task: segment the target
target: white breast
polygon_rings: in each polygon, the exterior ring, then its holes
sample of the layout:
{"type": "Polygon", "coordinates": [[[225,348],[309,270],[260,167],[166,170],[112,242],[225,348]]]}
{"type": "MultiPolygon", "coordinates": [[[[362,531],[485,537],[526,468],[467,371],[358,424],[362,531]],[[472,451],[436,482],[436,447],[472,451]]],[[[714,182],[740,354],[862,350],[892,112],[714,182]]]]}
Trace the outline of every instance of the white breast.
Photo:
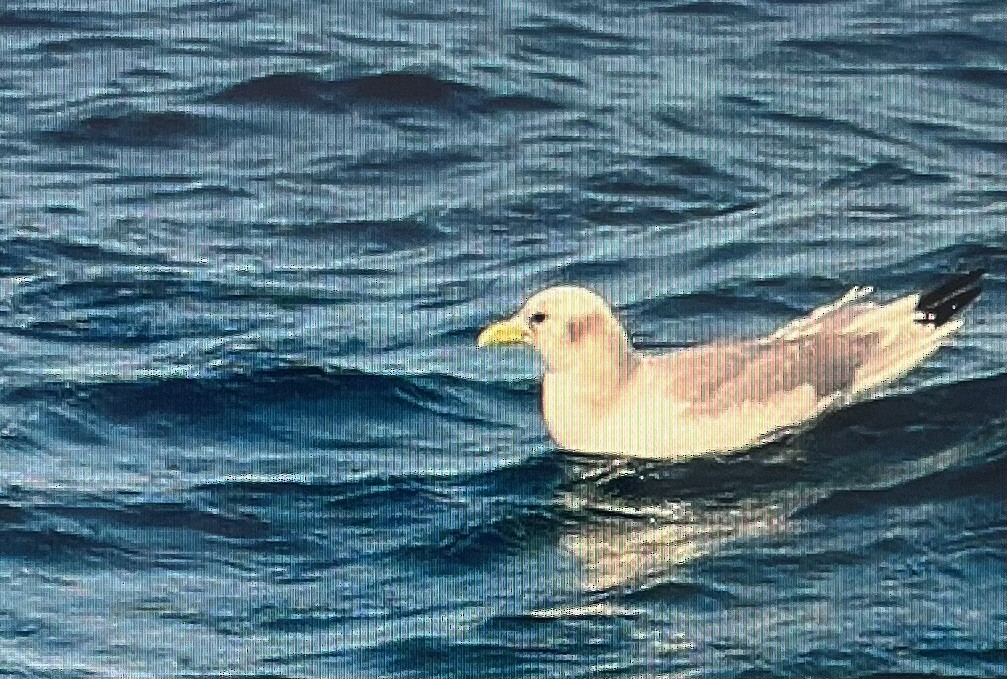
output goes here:
{"type": "Polygon", "coordinates": [[[542,389],[542,410],[546,427],[553,441],[562,449],[585,452],[583,448],[588,442],[590,430],[597,425],[592,421],[597,419],[597,413],[590,412],[585,403],[577,380],[567,373],[560,374],[547,372],[543,378],[542,389]]]}

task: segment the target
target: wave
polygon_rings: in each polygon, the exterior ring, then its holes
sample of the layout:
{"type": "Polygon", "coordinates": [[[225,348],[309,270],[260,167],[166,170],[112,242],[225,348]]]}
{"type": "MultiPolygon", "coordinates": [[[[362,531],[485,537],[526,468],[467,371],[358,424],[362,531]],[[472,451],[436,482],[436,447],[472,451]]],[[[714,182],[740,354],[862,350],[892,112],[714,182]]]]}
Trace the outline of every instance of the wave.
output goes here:
{"type": "Polygon", "coordinates": [[[272,632],[291,633],[308,633],[318,630],[327,630],[337,627],[353,617],[351,612],[340,610],[332,610],[325,607],[292,609],[285,607],[273,606],[259,607],[255,615],[265,619],[257,625],[262,629],[272,632]]]}
{"type": "MultiPolygon", "coordinates": [[[[424,674],[453,677],[470,676],[528,676],[541,674],[532,670],[541,666],[534,662],[543,659],[569,659],[571,654],[558,639],[551,644],[534,644],[528,640],[484,640],[457,637],[458,631],[445,632],[437,635],[425,634],[410,636],[401,632],[369,635],[371,639],[385,637],[380,641],[372,641],[360,649],[380,660],[380,674],[391,676],[424,674]]],[[[321,654],[297,653],[280,661],[286,664],[317,659],[321,654]]],[[[568,672],[563,676],[580,676],[568,672]]]]}
{"type": "Polygon", "coordinates": [[[357,401],[376,400],[422,409],[436,402],[447,404],[455,402],[441,387],[448,385],[461,389],[479,390],[478,385],[459,378],[380,374],[348,370],[332,370],[309,365],[267,368],[240,374],[223,374],[197,378],[184,378],[98,383],[87,388],[94,404],[106,406],[110,413],[117,407],[124,413],[147,410],[177,410],[181,412],[198,412],[208,404],[221,399],[232,400],[236,398],[258,404],[333,398],[357,401]]]}
{"type": "Polygon", "coordinates": [[[383,9],[383,15],[391,19],[413,22],[444,22],[444,23],[476,21],[486,18],[490,9],[481,7],[467,7],[462,3],[456,3],[448,5],[435,1],[429,2],[413,2],[399,6],[393,6],[383,9]]]}
{"type": "Polygon", "coordinates": [[[847,135],[855,139],[870,139],[887,143],[898,144],[906,143],[896,138],[876,132],[848,120],[813,114],[799,114],[780,111],[767,111],[757,110],[755,116],[771,122],[833,135],[837,133],[847,135]]]}
{"type": "Polygon", "coordinates": [[[679,183],[671,181],[659,179],[640,169],[610,171],[590,178],[584,187],[591,192],[615,194],[639,197],[657,197],[674,198],[685,201],[695,201],[702,200],[706,196],[679,183]]]}
{"type": "Polygon", "coordinates": [[[41,132],[42,139],[55,143],[92,144],[105,144],[132,147],[149,147],[172,146],[198,138],[208,138],[232,133],[239,129],[236,123],[216,116],[179,111],[132,111],[123,113],[111,112],[94,114],[77,119],[58,129],[41,132]]]}
{"type": "Polygon", "coordinates": [[[73,563],[101,561],[110,559],[115,562],[129,561],[131,554],[110,542],[95,537],[85,532],[72,532],[49,527],[0,526],[0,558],[10,558],[73,563]]]}
{"type": "Polygon", "coordinates": [[[720,610],[737,603],[737,597],[726,589],[695,581],[660,578],[630,587],[627,591],[618,593],[620,601],[639,604],[655,602],[665,605],[687,606],[693,610],[699,611],[720,610]]]}
{"type": "Polygon", "coordinates": [[[385,150],[368,152],[344,165],[326,167],[310,175],[318,184],[349,185],[356,183],[372,187],[376,181],[391,181],[400,186],[407,181],[424,182],[447,171],[469,168],[483,160],[479,155],[466,148],[445,148],[418,150],[385,150]]]}
{"type": "Polygon", "coordinates": [[[71,38],[50,41],[40,44],[37,49],[52,54],[66,55],[97,50],[130,50],[149,49],[157,47],[157,42],[151,39],[125,35],[100,35],[71,38]]]}
{"type": "Polygon", "coordinates": [[[990,272],[983,280],[984,291],[978,302],[982,305],[984,299],[995,294],[1003,297],[1003,279],[1001,274],[1007,267],[1007,248],[978,242],[964,240],[952,245],[933,248],[905,258],[894,266],[889,262],[875,268],[864,267],[860,270],[862,279],[873,283],[880,289],[900,289],[908,291],[916,291],[931,287],[937,281],[951,272],[983,268],[990,272]]]}
{"type": "MultiPolygon", "coordinates": [[[[258,508],[271,505],[281,507],[313,505],[327,514],[336,513],[349,524],[383,515],[387,518],[408,508],[408,516],[414,519],[433,509],[461,508],[460,498],[475,492],[495,494],[512,499],[545,494],[563,474],[562,468],[543,458],[530,458],[512,464],[500,463],[487,470],[448,469],[403,471],[395,473],[372,471],[348,474],[340,478],[327,478],[314,475],[268,474],[233,475],[221,478],[208,478],[187,486],[185,492],[199,497],[215,506],[258,508]]],[[[498,526],[481,526],[477,520],[470,525],[442,534],[435,550],[442,548],[452,551],[470,538],[478,542],[482,531],[500,535],[506,531],[498,526]]],[[[346,449],[381,452],[386,442],[379,440],[362,443],[346,441],[339,445],[346,449]]],[[[9,512],[13,518],[19,516],[20,508],[12,506],[9,512]]],[[[425,546],[413,543],[413,548],[422,552],[425,546]]],[[[548,510],[544,508],[528,510],[534,513],[548,510]]],[[[396,441],[388,441],[393,448],[396,441]]]]}
{"type": "Polygon", "coordinates": [[[928,501],[973,497],[978,497],[998,501],[1007,500],[1007,488],[1002,480],[1007,476],[1007,458],[1001,455],[1000,459],[962,469],[946,469],[921,477],[881,488],[837,490],[800,512],[796,516],[850,515],[873,512],[881,508],[915,504],[924,499],[928,501]]]}
{"type": "Polygon", "coordinates": [[[696,292],[655,297],[624,307],[628,312],[654,318],[681,319],[706,314],[717,314],[739,312],[747,314],[762,314],[772,316],[785,316],[796,317],[807,310],[770,296],[740,294],[726,289],[712,292],[696,292]]]}
{"type": "Polygon", "coordinates": [[[761,21],[775,21],[782,20],[778,17],[768,14],[749,4],[703,0],[696,0],[675,4],[654,6],[653,11],[658,14],[723,18],[748,22],[761,21]]]}
{"type": "Polygon", "coordinates": [[[452,567],[477,565],[517,553],[525,554],[535,549],[536,545],[544,547],[555,542],[565,521],[556,510],[545,506],[529,506],[505,510],[502,515],[489,519],[484,516],[479,516],[464,526],[447,532],[435,545],[413,545],[410,551],[444,563],[452,567]]]}
{"type": "Polygon", "coordinates": [[[109,265],[163,266],[169,263],[161,257],[141,253],[125,248],[115,248],[105,243],[77,242],[58,237],[32,236],[16,236],[8,238],[0,238],[0,268],[19,273],[29,273],[36,262],[43,261],[51,264],[52,260],[65,260],[84,263],[102,263],[109,265]]]}
{"type": "MultiPolygon", "coordinates": [[[[406,473],[420,460],[405,453],[411,450],[443,466],[431,478],[461,477],[479,471],[499,468],[529,454],[521,447],[541,448],[541,441],[523,437],[517,425],[533,406],[534,398],[516,394],[504,384],[487,384],[475,379],[430,375],[416,376],[357,372],[312,366],[262,368],[263,355],[249,355],[242,365],[221,366],[213,370],[174,364],[147,369],[119,365],[114,353],[104,356],[87,372],[70,367],[46,380],[28,373],[7,379],[2,396],[6,408],[41,407],[30,430],[19,431],[16,440],[46,449],[76,440],[87,446],[88,440],[128,428],[135,440],[187,445],[194,441],[258,441],[260,446],[298,446],[311,453],[307,459],[291,462],[297,471],[306,463],[329,456],[354,462],[347,474],[368,460],[382,469],[403,467],[406,473]],[[81,422],[68,422],[61,412],[69,406],[82,414],[81,422]],[[446,446],[440,432],[451,430],[452,445],[446,446]]],[[[318,488],[301,486],[302,479],[292,485],[262,486],[262,492],[321,493],[318,488]]],[[[369,480],[379,485],[385,482],[377,478],[369,480]]]]}
{"type": "MultiPolygon", "coordinates": [[[[421,500],[428,500],[434,503],[443,501],[447,496],[437,490],[436,484],[444,480],[437,477],[421,474],[388,475],[384,474],[370,474],[351,480],[329,480],[287,477],[282,475],[261,477],[233,477],[217,481],[204,481],[189,487],[190,492],[209,495],[221,502],[241,502],[257,504],[267,500],[277,500],[283,498],[308,498],[323,499],[329,508],[343,510],[359,510],[374,506],[387,506],[421,500]]],[[[348,447],[360,447],[357,443],[349,442],[348,447]]],[[[377,448],[373,442],[368,447],[377,448]]]]}
{"type": "Polygon", "coordinates": [[[126,78],[146,79],[155,80],[170,80],[174,79],[174,75],[169,71],[155,68],[145,67],[137,67],[124,70],[121,75],[126,78]]]}
{"type": "Polygon", "coordinates": [[[564,59],[580,59],[593,55],[618,56],[628,56],[642,53],[642,48],[638,42],[627,37],[611,32],[589,27],[572,21],[558,19],[553,17],[542,17],[527,22],[510,29],[509,33],[516,38],[519,52],[530,57],[546,57],[564,59]]]}
{"type": "Polygon", "coordinates": [[[0,27],[10,29],[19,29],[36,30],[43,29],[66,30],[103,30],[106,26],[106,15],[98,13],[62,9],[57,12],[45,10],[22,9],[0,11],[0,27]]]}
{"type": "Polygon", "coordinates": [[[204,567],[211,563],[230,568],[244,569],[240,563],[229,559],[228,549],[265,552],[292,551],[305,548],[300,539],[276,537],[278,527],[259,516],[259,507],[243,507],[240,511],[181,500],[125,500],[121,498],[144,493],[138,489],[126,490],[124,486],[98,491],[89,486],[74,490],[66,480],[44,487],[16,486],[17,512],[0,511],[0,558],[13,558],[48,563],[61,562],[131,569],[160,568],[174,570],[204,567]]]}
{"type": "Polygon", "coordinates": [[[584,191],[603,196],[617,196],[637,199],[671,199],[681,202],[686,211],[705,210],[721,212],[728,209],[738,209],[739,202],[752,200],[763,193],[747,182],[717,167],[703,159],[667,153],[626,160],[632,163],[629,167],[618,168],[587,177],[582,183],[584,191]]]}
{"type": "Polygon", "coordinates": [[[925,186],[951,183],[951,178],[945,174],[918,172],[900,165],[894,162],[878,162],[849,172],[841,176],[826,181],[822,187],[826,189],[865,189],[896,185],[925,186]]]}
{"type": "MultiPolygon", "coordinates": [[[[604,227],[639,227],[676,228],[680,225],[717,217],[724,217],[749,210],[757,206],[756,202],[739,202],[727,201],[723,203],[704,200],[705,204],[686,202],[675,208],[658,205],[649,205],[637,196],[624,195],[617,200],[602,200],[590,199],[582,201],[581,216],[591,224],[604,227]]],[[[635,233],[644,233],[642,228],[635,233]]],[[[658,200],[665,200],[658,195],[658,200]]]]}
{"type": "MultiPolygon", "coordinates": [[[[383,219],[378,218],[298,220],[286,220],[258,225],[249,225],[249,229],[259,232],[266,236],[291,236],[305,239],[330,240],[336,239],[341,242],[357,244],[362,242],[369,246],[396,250],[420,247],[444,240],[448,232],[436,224],[424,219],[403,217],[383,219]]],[[[322,185],[333,183],[344,185],[345,175],[337,170],[309,171],[299,176],[298,181],[303,181],[305,176],[312,182],[322,185]]],[[[350,268],[340,270],[341,274],[351,272],[350,268]]],[[[389,267],[383,273],[393,272],[389,267]]],[[[366,266],[359,269],[366,270],[366,266]]]]}
{"type": "Polygon", "coordinates": [[[942,78],[954,82],[961,82],[988,87],[996,88],[998,92],[1002,90],[1003,84],[1007,79],[1007,69],[1002,67],[965,65],[961,66],[929,69],[923,72],[926,76],[942,78]]]}
{"type": "Polygon", "coordinates": [[[255,194],[243,188],[199,182],[194,182],[189,185],[171,189],[160,189],[148,191],[140,195],[132,196],[119,200],[120,205],[140,204],[149,205],[164,201],[187,201],[191,199],[209,200],[216,199],[241,198],[256,198],[255,194]]]}
{"type": "Polygon", "coordinates": [[[303,73],[284,73],[267,75],[235,84],[209,98],[211,103],[283,106],[328,112],[344,112],[359,108],[410,108],[440,110],[459,113],[467,112],[488,113],[545,111],[558,109],[558,104],[545,99],[519,94],[501,95],[493,94],[479,87],[449,80],[422,73],[402,72],[388,72],[337,80],[327,80],[315,74],[303,73]]]}
{"type": "Polygon", "coordinates": [[[647,615],[643,610],[626,607],[606,602],[598,602],[578,605],[563,605],[550,608],[542,608],[534,609],[522,614],[494,616],[484,623],[483,628],[497,628],[511,626],[524,626],[530,624],[538,624],[576,620],[635,619],[647,615]]]}
{"type": "Polygon", "coordinates": [[[950,30],[914,33],[884,34],[845,38],[813,38],[787,39],[778,44],[785,50],[805,55],[810,54],[822,56],[845,65],[884,64],[928,64],[941,63],[949,65],[957,64],[965,67],[988,60],[990,55],[999,53],[1001,44],[995,40],[967,32],[950,30]]]}
{"type": "Polygon", "coordinates": [[[173,5],[173,12],[184,21],[196,19],[207,23],[216,22],[228,23],[254,19],[262,15],[262,8],[233,0],[193,0],[189,2],[183,2],[173,5]]]}
{"type": "Polygon", "coordinates": [[[159,529],[186,530],[219,537],[241,540],[262,539],[270,536],[273,531],[267,523],[258,517],[249,515],[230,515],[214,510],[196,508],[181,502],[139,502],[120,504],[114,507],[102,506],[73,506],[65,504],[47,506],[44,510],[46,514],[67,518],[86,525],[93,523],[129,527],[147,530],[159,529]]]}

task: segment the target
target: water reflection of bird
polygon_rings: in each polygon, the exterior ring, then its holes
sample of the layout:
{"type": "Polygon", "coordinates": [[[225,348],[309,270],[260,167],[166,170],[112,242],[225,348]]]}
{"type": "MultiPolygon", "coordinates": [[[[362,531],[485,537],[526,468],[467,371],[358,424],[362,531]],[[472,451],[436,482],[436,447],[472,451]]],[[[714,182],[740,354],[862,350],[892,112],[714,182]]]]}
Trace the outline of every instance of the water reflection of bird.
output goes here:
{"type": "Polygon", "coordinates": [[[873,290],[856,287],[839,299],[785,325],[769,336],[754,340],[722,341],[659,355],[645,354],[633,349],[626,331],[606,301],[594,292],[574,286],[551,287],[532,296],[515,316],[487,327],[476,340],[480,346],[519,343],[534,346],[545,362],[542,405],[546,426],[555,442],[564,449],[589,454],[612,454],[639,458],[672,459],[748,448],[806,423],[826,411],[904,375],[929,357],[964,324],[956,314],[978,296],[982,270],[949,278],[942,286],[924,294],[913,294],[882,304],[864,300],[873,290]]]}
{"type": "Polygon", "coordinates": [[[973,413],[964,402],[989,402],[1000,381],[944,386],[863,403],[787,441],[777,441],[739,454],[703,456],[680,462],[562,454],[568,480],[556,488],[555,506],[573,518],[565,524],[559,543],[578,565],[580,591],[589,602],[607,601],[622,594],[670,586],[690,586],[690,564],[739,549],[739,544],[760,545],[783,554],[803,535],[818,532],[819,550],[866,551],[874,541],[884,539],[867,530],[860,541],[845,537],[839,547],[830,542],[831,521],[881,507],[928,491],[920,490],[973,469],[971,461],[1002,455],[1002,414],[967,438],[952,443],[926,429],[905,431],[904,418],[951,390],[958,391],[957,408],[943,414],[947,419],[982,423],[991,416],[988,408],[973,413]],[[850,432],[848,422],[861,419],[873,423],[870,427],[850,432]],[[893,437],[899,437],[902,444],[893,446],[893,437]],[[963,401],[961,391],[971,394],[963,401]]]}

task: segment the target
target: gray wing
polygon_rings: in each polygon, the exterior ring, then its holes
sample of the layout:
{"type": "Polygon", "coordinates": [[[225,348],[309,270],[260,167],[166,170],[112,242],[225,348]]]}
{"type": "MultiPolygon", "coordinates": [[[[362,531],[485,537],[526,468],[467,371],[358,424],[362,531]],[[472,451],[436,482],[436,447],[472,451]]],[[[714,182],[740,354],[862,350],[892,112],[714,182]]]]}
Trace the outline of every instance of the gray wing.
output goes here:
{"type": "Polygon", "coordinates": [[[667,382],[668,395],[680,402],[689,402],[695,409],[717,411],[745,401],[766,402],[804,385],[810,385],[819,399],[850,389],[854,383],[858,369],[870,361],[879,345],[880,337],[877,333],[847,332],[860,311],[871,307],[846,307],[842,310],[820,317],[802,332],[789,335],[775,335],[763,340],[706,345],[655,358],[653,366],[667,382]]]}

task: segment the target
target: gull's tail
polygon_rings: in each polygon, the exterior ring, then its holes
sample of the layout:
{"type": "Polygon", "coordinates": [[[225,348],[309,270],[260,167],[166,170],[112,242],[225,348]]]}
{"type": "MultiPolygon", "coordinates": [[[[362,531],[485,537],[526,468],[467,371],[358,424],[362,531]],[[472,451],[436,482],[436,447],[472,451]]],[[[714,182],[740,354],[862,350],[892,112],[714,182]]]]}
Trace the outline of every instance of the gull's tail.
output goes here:
{"type": "Polygon", "coordinates": [[[866,392],[901,377],[932,355],[963,327],[964,319],[957,317],[965,306],[974,301],[980,293],[979,281],[985,272],[981,269],[951,276],[937,287],[925,293],[910,295],[879,306],[867,307],[848,328],[857,333],[880,333],[881,340],[871,359],[858,369],[852,392],[866,392]]]}
{"type": "Polygon", "coordinates": [[[938,287],[921,295],[916,306],[917,316],[915,320],[920,323],[932,323],[936,328],[944,324],[978,297],[981,291],[980,281],[985,272],[982,268],[968,273],[957,275],[948,279],[938,287]]]}

